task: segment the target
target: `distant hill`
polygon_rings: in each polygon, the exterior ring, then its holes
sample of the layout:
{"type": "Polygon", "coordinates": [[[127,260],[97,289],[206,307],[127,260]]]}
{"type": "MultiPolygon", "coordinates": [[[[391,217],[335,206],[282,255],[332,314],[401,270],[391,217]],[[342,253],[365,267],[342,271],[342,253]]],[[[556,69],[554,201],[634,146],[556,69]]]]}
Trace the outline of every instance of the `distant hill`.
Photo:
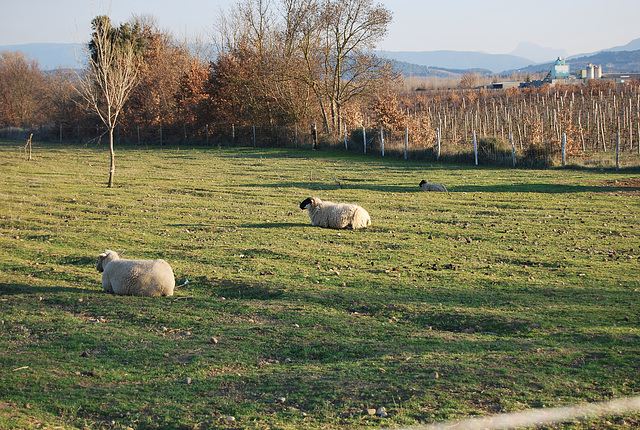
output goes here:
{"type": "Polygon", "coordinates": [[[527,58],[532,60],[532,63],[541,63],[554,60],[559,57],[567,57],[565,49],[559,49],[543,47],[530,42],[521,42],[518,46],[511,54],[517,56],[527,58]]]}
{"type": "MultiPolygon", "coordinates": [[[[585,69],[588,64],[601,65],[604,73],[625,73],[640,72],[640,49],[636,50],[630,51],[618,50],[620,51],[602,51],[592,55],[583,56],[575,58],[570,58],[565,60],[569,65],[572,74],[579,70],[585,69]]],[[[535,65],[511,71],[511,72],[528,73],[535,73],[549,71],[554,63],[553,62],[535,65]]]]}
{"type": "MultiPolygon", "coordinates": [[[[378,51],[378,55],[396,61],[396,67],[406,76],[430,76],[447,77],[453,75],[460,75],[468,71],[472,71],[483,74],[491,73],[508,75],[514,72],[526,73],[548,72],[556,58],[564,51],[551,48],[543,48],[530,43],[521,43],[514,52],[528,55],[537,59],[552,56],[547,62],[539,63],[524,56],[504,54],[491,54],[473,51],[452,51],[448,50],[432,51],[378,51]]],[[[615,72],[626,73],[640,71],[640,37],[626,44],[595,53],[566,57],[572,71],[582,69],[589,63],[602,65],[604,72],[615,72]]],[[[61,68],[78,68],[78,58],[83,57],[82,44],[60,44],[38,43],[36,44],[10,45],[0,46],[0,51],[21,51],[31,59],[38,60],[43,71],[61,68]]]]}
{"type": "Polygon", "coordinates": [[[82,44],[65,44],[43,43],[35,43],[33,44],[11,45],[0,46],[0,51],[8,51],[12,52],[19,51],[24,53],[29,59],[38,61],[42,70],[51,70],[59,68],[78,68],[78,58],[82,57],[82,44]]]}
{"type": "Polygon", "coordinates": [[[438,51],[381,51],[377,53],[382,57],[401,62],[411,63],[422,66],[428,66],[440,69],[456,69],[460,70],[477,69],[486,69],[496,73],[506,70],[515,69],[534,64],[534,62],[528,59],[508,54],[490,54],[482,52],[470,51],[459,51],[442,50],[438,51]]]}
{"type": "Polygon", "coordinates": [[[640,38],[633,40],[625,45],[618,46],[606,49],[599,51],[589,53],[585,53],[574,55],[567,57],[569,59],[584,57],[591,56],[604,52],[608,52],[612,51],[616,52],[621,51],[631,51],[640,50],[640,38]]]}
{"type": "Polygon", "coordinates": [[[486,69],[449,69],[427,66],[423,66],[411,63],[400,61],[394,61],[395,68],[406,77],[412,76],[423,77],[450,78],[459,79],[464,73],[473,72],[483,75],[490,75],[494,72],[486,69]]]}

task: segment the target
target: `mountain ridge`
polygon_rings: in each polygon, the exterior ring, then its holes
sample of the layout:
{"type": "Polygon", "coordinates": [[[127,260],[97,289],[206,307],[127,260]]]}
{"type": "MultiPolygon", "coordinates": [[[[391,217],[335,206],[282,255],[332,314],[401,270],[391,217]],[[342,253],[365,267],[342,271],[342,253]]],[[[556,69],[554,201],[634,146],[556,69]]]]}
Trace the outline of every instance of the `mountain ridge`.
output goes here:
{"type": "MultiPolygon", "coordinates": [[[[425,51],[376,51],[378,55],[396,62],[399,70],[408,75],[423,75],[427,72],[443,73],[473,71],[482,73],[507,74],[515,72],[531,73],[548,70],[558,56],[562,56],[563,50],[541,47],[529,42],[523,42],[510,54],[494,54],[478,51],[459,51],[447,50],[425,51]],[[544,61],[535,61],[545,57],[551,57],[544,61]]],[[[78,68],[78,57],[82,56],[83,45],[78,43],[31,43],[29,44],[0,46],[0,51],[21,51],[30,59],[37,59],[44,71],[60,68],[78,68]]],[[[640,59],[635,58],[636,54],[640,57],[640,37],[626,44],[599,51],[566,57],[567,62],[574,68],[590,62],[594,64],[602,64],[604,71],[630,72],[640,70],[640,59]],[[631,52],[635,54],[624,55],[623,52],[631,52]]]]}

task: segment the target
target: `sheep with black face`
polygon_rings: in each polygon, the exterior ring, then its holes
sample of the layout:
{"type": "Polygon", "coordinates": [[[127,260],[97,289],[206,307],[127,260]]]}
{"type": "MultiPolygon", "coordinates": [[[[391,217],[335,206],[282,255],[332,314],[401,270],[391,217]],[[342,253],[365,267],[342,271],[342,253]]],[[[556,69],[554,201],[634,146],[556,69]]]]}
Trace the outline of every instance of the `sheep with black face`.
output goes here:
{"type": "Polygon", "coordinates": [[[371,220],[367,211],[359,205],[342,203],[335,203],[328,201],[323,201],[316,197],[309,197],[299,204],[301,210],[307,209],[312,225],[328,228],[341,229],[355,229],[369,227],[371,224],[371,220]]]}
{"type": "Polygon", "coordinates": [[[425,191],[448,192],[447,188],[442,184],[432,183],[428,183],[427,181],[423,180],[419,183],[419,186],[423,188],[423,191],[425,191]]]}

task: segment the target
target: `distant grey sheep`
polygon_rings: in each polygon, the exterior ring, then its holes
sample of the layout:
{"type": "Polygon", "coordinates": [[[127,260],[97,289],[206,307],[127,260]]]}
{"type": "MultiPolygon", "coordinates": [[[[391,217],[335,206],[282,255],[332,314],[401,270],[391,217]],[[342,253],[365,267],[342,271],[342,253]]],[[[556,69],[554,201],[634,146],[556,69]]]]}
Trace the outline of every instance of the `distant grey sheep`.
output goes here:
{"type": "Polygon", "coordinates": [[[448,192],[447,188],[442,184],[430,183],[429,183],[424,180],[422,180],[419,184],[419,186],[423,188],[424,191],[448,192]]]}
{"type": "Polygon", "coordinates": [[[154,297],[161,296],[172,296],[175,288],[175,279],[173,271],[170,265],[162,259],[154,260],[132,260],[119,258],[122,252],[108,250],[100,254],[96,269],[102,273],[102,284],[105,292],[124,295],[154,297]]]}
{"type": "Polygon", "coordinates": [[[341,229],[345,228],[354,229],[369,227],[371,224],[370,216],[366,210],[360,206],[354,204],[336,203],[327,201],[323,201],[316,197],[309,197],[299,204],[301,209],[307,209],[312,225],[328,228],[341,229]]]}

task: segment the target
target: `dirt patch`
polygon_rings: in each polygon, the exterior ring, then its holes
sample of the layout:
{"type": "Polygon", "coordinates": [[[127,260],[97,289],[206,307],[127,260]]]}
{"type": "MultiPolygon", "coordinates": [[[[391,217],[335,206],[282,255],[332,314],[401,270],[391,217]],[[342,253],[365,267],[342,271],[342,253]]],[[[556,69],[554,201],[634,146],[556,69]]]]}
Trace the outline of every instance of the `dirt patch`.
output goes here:
{"type": "Polygon", "coordinates": [[[604,181],[602,182],[604,186],[612,188],[612,191],[621,194],[640,195],[640,178],[627,178],[625,179],[619,179],[608,181],[604,181]]]}

